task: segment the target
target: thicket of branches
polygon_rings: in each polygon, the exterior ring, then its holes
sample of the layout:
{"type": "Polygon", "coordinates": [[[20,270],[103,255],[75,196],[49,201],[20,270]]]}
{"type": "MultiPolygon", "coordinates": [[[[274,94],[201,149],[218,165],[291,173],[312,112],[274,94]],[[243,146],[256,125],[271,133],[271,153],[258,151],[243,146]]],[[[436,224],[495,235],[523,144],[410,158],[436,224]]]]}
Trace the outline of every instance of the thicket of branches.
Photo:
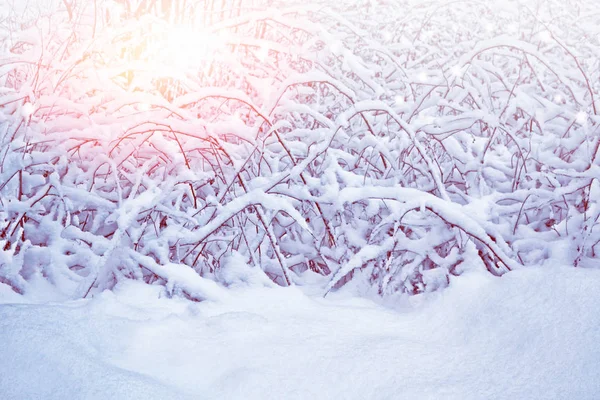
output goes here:
{"type": "Polygon", "coordinates": [[[23,294],[45,280],[70,296],[83,297],[112,287],[122,279],[140,279],[197,300],[211,297],[212,280],[225,285],[249,278],[250,269],[263,270],[276,284],[320,284],[327,293],[353,280],[368,284],[383,295],[400,292],[416,294],[445,287],[451,276],[481,267],[498,276],[518,267],[551,263],[593,267],[600,252],[599,193],[600,100],[600,34],[596,26],[600,13],[586,1],[512,1],[492,6],[482,2],[352,1],[272,4],[242,1],[205,1],[66,0],[50,9],[8,7],[0,17],[0,282],[23,294]],[[230,266],[244,261],[248,270],[230,266]]]}

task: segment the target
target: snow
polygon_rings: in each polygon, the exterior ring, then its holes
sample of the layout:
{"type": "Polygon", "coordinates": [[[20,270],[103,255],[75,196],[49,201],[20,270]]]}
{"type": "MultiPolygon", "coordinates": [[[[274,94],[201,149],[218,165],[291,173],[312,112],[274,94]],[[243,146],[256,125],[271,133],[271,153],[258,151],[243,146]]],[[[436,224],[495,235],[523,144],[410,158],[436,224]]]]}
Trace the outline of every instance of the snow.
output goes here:
{"type": "Polygon", "coordinates": [[[511,272],[500,278],[474,271],[452,281],[445,291],[395,300],[396,310],[353,296],[351,291],[333,293],[324,299],[306,294],[298,287],[287,288],[246,286],[244,281],[230,288],[233,295],[221,300],[196,303],[178,298],[167,298],[162,288],[124,281],[111,292],[104,292],[91,299],[53,303],[24,303],[24,297],[12,297],[0,284],[0,295],[4,302],[0,307],[0,390],[3,399],[304,399],[597,399],[600,386],[600,271],[557,267],[534,267],[511,272]]]}
{"type": "Polygon", "coordinates": [[[600,399],[600,262],[600,156],[600,80],[597,11],[593,2],[529,1],[484,2],[224,0],[216,2],[121,0],[0,0],[0,286],[0,399],[600,399]]]}
{"type": "Polygon", "coordinates": [[[21,115],[24,119],[28,119],[34,112],[34,106],[30,103],[25,103],[21,108],[21,115]]]}

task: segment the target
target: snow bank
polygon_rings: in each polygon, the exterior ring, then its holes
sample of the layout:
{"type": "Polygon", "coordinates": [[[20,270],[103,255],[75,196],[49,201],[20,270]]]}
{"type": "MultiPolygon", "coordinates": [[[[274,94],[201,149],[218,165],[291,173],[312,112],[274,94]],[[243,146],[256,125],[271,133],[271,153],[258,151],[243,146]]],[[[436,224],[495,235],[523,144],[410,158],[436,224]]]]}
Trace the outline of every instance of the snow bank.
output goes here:
{"type": "MultiPolygon", "coordinates": [[[[51,304],[5,304],[0,307],[0,393],[4,399],[288,399],[597,399],[600,385],[600,270],[535,267],[508,273],[500,279],[474,272],[452,280],[446,291],[411,297],[398,312],[366,300],[352,297],[345,291],[330,294],[327,299],[309,297],[296,288],[235,288],[225,301],[198,303],[161,297],[165,289],[134,283],[120,283],[114,292],[105,292],[93,299],[51,304]]],[[[0,296],[9,301],[3,290],[0,296]]]]}

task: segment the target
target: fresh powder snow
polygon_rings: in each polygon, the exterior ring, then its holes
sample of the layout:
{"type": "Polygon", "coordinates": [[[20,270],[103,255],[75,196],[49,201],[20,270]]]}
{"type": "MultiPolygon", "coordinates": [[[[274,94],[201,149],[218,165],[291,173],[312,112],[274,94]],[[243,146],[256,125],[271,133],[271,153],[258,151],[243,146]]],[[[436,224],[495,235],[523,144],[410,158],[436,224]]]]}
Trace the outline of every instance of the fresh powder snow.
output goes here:
{"type": "Polygon", "coordinates": [[[193,303],[179,298],[166,298],[163,290],[130,281],[88,300],[23,303],[23,299],[3,290],[0,311],[0,341],[3,347],[0,362],[0,386],[3,399],[287,399],[597,399],[600,388],[600,271],[553,267],[523,269],[498,278],[484,274],[468,274],[453,281],[445,291],[394,301],[395,310],[355,296],[337,294],[323,298],[304,293],[300,287],[288,288],[235,285],[226,300],[193,303]]]}

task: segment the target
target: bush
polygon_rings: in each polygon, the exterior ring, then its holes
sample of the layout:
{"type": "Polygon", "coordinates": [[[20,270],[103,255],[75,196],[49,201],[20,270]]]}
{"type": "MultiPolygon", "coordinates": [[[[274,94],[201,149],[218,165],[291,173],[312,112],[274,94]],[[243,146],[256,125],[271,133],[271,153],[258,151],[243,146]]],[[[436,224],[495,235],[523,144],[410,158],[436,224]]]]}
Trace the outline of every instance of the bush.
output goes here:
{"type": "Polygon", "coordinates": [[[1,23],[0,172],[0,282],[23,294],[33,289],[32,283],[44,279],[69,296],[83,297],[112,287],[123,278],[165,285],[168,290],[199,301],[215,295],[215,281],[225,285],[236,279],[219,271],[231,253],[279,284],[319,284],[327,293],[353,280],[373,286],[382,296],[398,292],[416,294],[445,287],[453,276],[478,267],[498,276],[514,268],[551,262],[583,267],[598,264],[598,183],[600,47],[592,6],[582,1],[508,2],[495,6],[471,2],[434,3],[357,1],[301,5],[232,1],[219,4],[175,1],[170,9],[149,1],[67,0],[45,14],[32,9],[5,8],[1,23]]]}

